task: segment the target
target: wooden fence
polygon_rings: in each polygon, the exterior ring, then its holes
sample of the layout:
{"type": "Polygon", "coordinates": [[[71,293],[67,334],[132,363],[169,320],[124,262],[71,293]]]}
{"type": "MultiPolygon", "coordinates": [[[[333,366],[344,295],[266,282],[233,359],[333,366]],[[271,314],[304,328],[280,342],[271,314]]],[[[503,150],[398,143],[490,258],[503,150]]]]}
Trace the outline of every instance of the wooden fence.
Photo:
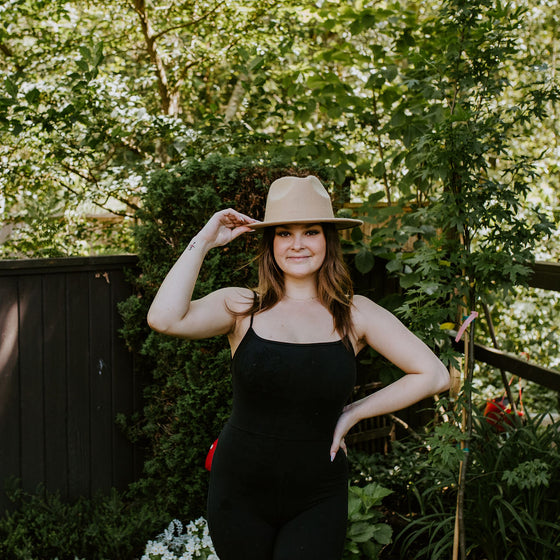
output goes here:
{"type": "MultiPolygon", "coordinates": [[[[116,305],[131,293],[124,272],[125,267],[133,267],[137,260],[135,256],[0,261],[0,484],[12,477],[20,479],[23,489],[34,492],[39,484],[68,498],[90,496],[98,491],[104,492],[112,487],[123,488],[136,477],[141,467],[140,455],[114,424],[117,413],[129,414],[140,405],[140,389],[133,373],[133,361],[118,333],[121,322],[116,305]]],[[[0,511],[8,505],[7,496],[1,487],[0,511]]]]}

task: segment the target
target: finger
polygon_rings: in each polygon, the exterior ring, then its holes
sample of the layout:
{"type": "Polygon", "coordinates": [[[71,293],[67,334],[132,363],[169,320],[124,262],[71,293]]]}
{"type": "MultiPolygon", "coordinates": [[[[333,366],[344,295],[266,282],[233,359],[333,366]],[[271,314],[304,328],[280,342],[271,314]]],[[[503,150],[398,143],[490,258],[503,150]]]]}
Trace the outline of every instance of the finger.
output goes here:
{"type": "Polygon", "coordinates": [[[340,448],[340,443],[337,443],[334,439],[330,449],[330,456],[331,462],[333,462],[340,448]]]}
{"type": "Polygon", "coordinates": [[[231,230],[232,240],[238,237],[244,233],[252,232],[253,231],[250,227],[246,226],[239,226],[231,230]]]}
{"type": "Polygon", "coordinates": [[[252,223],[257,221],[250,217],[235,210],[231,209],[227,209],[220,212],[221,216],[226,219],[224,220],[234,225],[247,224],[252,223]]]}
{"type": "Polygon", "coordinates": [[[247,223],[254,223],[259,221],[247,215],[240,213],[238,213],[241,218],[247,223]]]}

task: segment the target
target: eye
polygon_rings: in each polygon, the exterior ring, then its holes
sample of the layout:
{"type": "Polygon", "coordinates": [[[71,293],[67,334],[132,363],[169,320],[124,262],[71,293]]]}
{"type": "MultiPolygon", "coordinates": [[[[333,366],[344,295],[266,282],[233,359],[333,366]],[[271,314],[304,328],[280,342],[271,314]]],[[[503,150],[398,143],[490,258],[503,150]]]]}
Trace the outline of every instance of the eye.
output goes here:
{"type": "Polygon", "coordinates": [[[290,234],[290,232],[286,230],[277,230],[276,233],[277,236],[280,237],[288,237],[290,234]]]}
{"type": "Polygon", "coordinates": [[[306,235],[311,236],[319,235],[321,233],[320,230],[316,229],[306,230],[306,235]]]}

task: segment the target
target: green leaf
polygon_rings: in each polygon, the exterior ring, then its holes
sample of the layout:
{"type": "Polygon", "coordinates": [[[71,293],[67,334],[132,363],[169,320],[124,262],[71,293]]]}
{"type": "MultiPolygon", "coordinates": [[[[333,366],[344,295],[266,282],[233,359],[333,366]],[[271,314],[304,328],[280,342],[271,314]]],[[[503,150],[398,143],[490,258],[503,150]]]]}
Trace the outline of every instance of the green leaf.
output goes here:
{"type": "Polygon", "coordinates": [[[91,60],[92,57],[90,49],[86,46],[80,46],[79,49],[79,51],[81,55],[84,60],[91,60]]]}
{"type": "Polygon", "coordinates": [[[383,191],[378,191],[373,193],[368,196],[368,203],[373,204],[377,203],[385,197],[385,192],[383,191]]]}
{"type": "Polygon", "coordinates": [[[18,136],[23,130],[23,126],[21,122],[17,120],[13,120],[12,123],[12,132],[14,136],[18,136]]]}
{"type": "Polygon", "coordinates": [[[356,267],[361,274],[366,274],[373,268],[375,260],[373,255],[370,250],[366,247],[362,247],[358,252],[355,257],[355,261],[356,267]]]}
{"type": "Polygon", "coordinates": [[[384,498],[393,493],[393,491],[375,482],[370,484],[365,487],[364,492],[366,496],[371,499],[373,505],[380,505],[383,499],[384,498]]]}
{"type": "Polygon", "coordinates": [[[372,170],[372,174],[374,177],[381,178],[384,176],[385,172],[385,166],[383,161],[379,162],[374,166],[372,170]]]}
{"type": "Polygon", "coordinates": [[[36,88],[31,89],[33,90],[28,91],[25,95],[26,100],[31,104],[36,105],[38,102],[40,97],[40,93],[38,89],[36,88]]]}
{"type": "Polygon", "coordinates": [[[395,258],[391,260],[386,264],[386,269],[390,272],[397,272],[401,270],[403,265],[401,260],[396,258],[395,258]]]}
{"type": "Polygon", "coordinates": [[[18,87],[16,83],[9,78],[5,78],[4,85],[7,92],[11,97],[15,99],[17,97],[18,91],[18,87]]]}
{"type": "Polygon", "coordinates": [[[350,491],[348,499],[348,515],[351,520],[355,514],[356,516],[360,510],[361,504],[361,499],[350,491]]]}
{"type": "Polygon", "coordinates": [[[257,56],[250,60],[250,61],[247,65],[248,70],[251,72],[257,70],[262,67],[264,61],[264,57],[262,56],[257,56]]]}
{"type": "Polygon", "coordinates": [[[372,539],[375,532],[374,526],[369,523],[365,522],[358,522],[350,525],[347,534],[348,538],[354,541],[359,543],[368,541],[372,539]]]}
{"type": "Polygon", "coordinates": [[[419,283],[421,278],[420,274],[416,273],[409,273],[400,277],[399,281],[402,288],[407,289],[419,283]]]}
{"type": "Polygon", "coordinates": [[[398,69],[396,65],[389,65],[388,67],[383,70],[383,74],[388,82],[392,82],[396,77],[398,74],[398,69]]]}
{"type": "Polygon", "coordinates": [[[379,544],[372,541],[366,542],[361,544],[364,553],[368,559],[375,559],[379,558],[379,555],[382,547],[379,544]]]}
{"type": "Polygon", "coordinates": [[[378,542],[385,545],[390,544],[392,540],[392,528],[388,524],[382,523],[384,524],[378,524],[374,525],[374,531],[373,538],[378,542]]]}
{"type": "Polygon", "coordinates": [[[351,234],[351,240],[357,243],[363,240],[363,233],[359,227],[357,227],[352,229],[351,234]]]}
{"type": "Polygon", "coordinates": [[[93,62],[94,66],[99,66],[103,60],[104,58],[103,50],[104,48],[104,44],[102,40],[95,45],[94,49],[93,58],[93,62]]]}
{"type": "Polygon", "coordinates": [[[76,60],[76,64],[81,71],[84,72],[84,73],[89,71],[89,66],[87,61],[83,59],[78,59],[80,60],[76,60]]]}

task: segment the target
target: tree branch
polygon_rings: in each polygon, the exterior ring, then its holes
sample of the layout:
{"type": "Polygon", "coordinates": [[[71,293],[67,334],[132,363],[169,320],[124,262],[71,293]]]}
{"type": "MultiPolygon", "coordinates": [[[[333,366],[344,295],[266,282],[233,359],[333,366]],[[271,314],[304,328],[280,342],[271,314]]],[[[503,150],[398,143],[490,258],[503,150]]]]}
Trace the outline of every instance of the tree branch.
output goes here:
{"type": "Polygon", "coordinates": [[[381,161],[384,165],[383,178],[384,187],[388,206],[392,206],[391,191],[388,178],[388,173],[385,166],[384,157],[384,151],[381,136],[379,129],[379,125],[380,119],[378,111],[377,102],[377,98],[375,92],[371,92],[373,93],[372,97],[373,109],[375,117],[374,122],[374,130],[377,143],[378,150],[381,161]]]}
{"type": "Polygon", "coordinates": [[[230,122],[238,111],[244,98],[245,94],[244,82],[248,81],[249,76],[245,75],[241,75],[238,79],[234,87],[227,105],[225,111],[225,117],[224,115],[225,122],[230,122]]]}
{"type": "MultiPolygon", "coordinates": [[[[111,197],[127,206],[135,211],[139,210],[139,206],[132,202],[112,192],[107,195],[106,201],[102,203],[92,200],[93,204],[116,215],[127,216],[129,215],[125,212],[120,212],[112,210],[104,206],[107,200],[111,197]]],[[[93,183],[96,187],[99,183],[96,177],[90,172],[87,174],[82,171],[71,166],[63,162],[59,162],[62,168],[74,174],[89,183],[93,183]]],[[[64,183],[59,180],[58,182],[65,188],[74,194],[79,197],[79,193],[64,183]]]]}
{"type": "Polygon", "coordinates": [[[0,52],[1,52],[7,57],[11,59],[15,66],[18,71],[20,71],[24,68],[17,61],[14,53],[7,45],[0,41],[0,52]]]}
{"type": "Polygon", "coordinates": [[[206,19],[211,15],[217,11],[225,2],[225,0],[222,0],[213,8],[198,18],[184,23],[175,25],[168,28],[158,33],[153,36],[154,40],[158,39],[170,32],[197,24],[206,19]]]}
{"type": "Polygon", "coordinates": [[[166,114],[172,116],[177,115],[178,105],[176,102],[172,103],[172,93],[169,86],[166,69],[155,43],[156,37],[146,11],[145,0],[133,0],[132,8],[137,14],[139,18],[146,45],[146,49],[153,64],[158,82],[162,111],[166,114]]]}

